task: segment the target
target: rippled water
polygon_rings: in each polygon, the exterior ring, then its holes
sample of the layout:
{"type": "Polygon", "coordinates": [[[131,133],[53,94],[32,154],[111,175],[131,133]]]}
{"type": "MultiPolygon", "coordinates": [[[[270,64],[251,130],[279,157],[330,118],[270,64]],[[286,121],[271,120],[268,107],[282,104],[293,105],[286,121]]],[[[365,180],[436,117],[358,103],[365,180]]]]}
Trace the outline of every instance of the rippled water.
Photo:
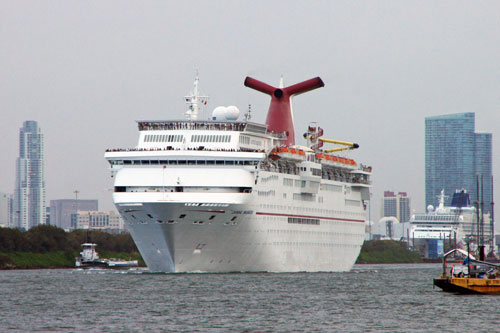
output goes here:
{"type": "Polygon", "coordinates": [[[498,331],[500,322],[500,296],[485,296],[475,295],[463,296],[444,293],[432,287],[432,279],[440,273],[440,264],[422,265],[359,265],[349,273],[237,274],[154,274],[100,270],[36,270],[0,271],[0,331],[91,331],[96,332],[119,331],[196,331],[204,332],[235,331],[255,332],[270,331],[367,332],[386,331],[498,331]]]}

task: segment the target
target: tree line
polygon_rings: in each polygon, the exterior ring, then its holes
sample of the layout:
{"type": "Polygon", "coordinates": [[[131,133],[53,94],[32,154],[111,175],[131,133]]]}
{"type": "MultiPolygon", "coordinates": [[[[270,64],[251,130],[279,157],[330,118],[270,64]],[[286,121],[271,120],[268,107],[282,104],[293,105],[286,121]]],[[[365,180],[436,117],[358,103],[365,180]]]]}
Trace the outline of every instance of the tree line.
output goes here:
{"type": "Polygon", "coordinates": [[[75,250],[77,251],[81,250],[81,243],[90,242],[98,244],[98,250],[114,252],[137,252],[137,249],[129,233],[114,234],[98,231],[75,230],[70,232],[66,232],[62,229],[54,226],[41,225],[25,231],[9,228],[0,228],[0,252],[28,252],[41,253],[57,251],[75,250]]]}

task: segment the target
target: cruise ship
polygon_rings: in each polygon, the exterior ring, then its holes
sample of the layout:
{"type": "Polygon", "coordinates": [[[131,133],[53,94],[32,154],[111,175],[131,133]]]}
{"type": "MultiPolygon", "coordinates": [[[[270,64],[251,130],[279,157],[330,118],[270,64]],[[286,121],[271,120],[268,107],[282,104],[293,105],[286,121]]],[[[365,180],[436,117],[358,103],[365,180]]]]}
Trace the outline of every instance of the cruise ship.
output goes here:
{"type": "Polygon", "coordinates": [[[369,198],[371,168],[342,155],[359,146],[355,143],[323,138],[323,131],[316,122],[301,127],[307,146],[296,145],[291,102],[292,96],[325,86],[319,77],[284,88],[283,79],[277,88],[247,76],[244,85],[271,96],[271,103],[265,124],[252,122],[250,108],[241,118],[238,108],[233,106],[215,108],[209,120],[200,120],[200,109],[207,104],[208,96],[201,96],[198,92],[199,80],[196,76],[193,92],[185,97],[186,106],[185,119],[161,121],[144,120],[138,121],[138,145],[133,148],[108,149],[105,154],[114,180],[113,200],[149,269],[155,272],[289,272],[346,271],[352,268],[364,240],[367,202],[369,198]],[[330,149],[322,149],[325,143],[335,145],[330,149]]]}
{"type": "Polygon", "coordinates": [[[479,243],[488,246],[490,252],[492,249],[492,231],[489,214],[486,214],[480,219],[481,212],[471,204],[470,194],[464,189],[454,191],[450,206],[445,206],[445,197],[444,190],[441,191],[439,198],[439,205],[434,208],[431,204],[427,208],[427,212],[414,214],[411,218],[409,225],[408,234],[409,243],[413,249],[418,250],[426,258],[433,258],[442,257],[447,250],[456,248],[463,249],[467,248],[467,240],[470,244],[471,250],[476,250],[479,243]]]}

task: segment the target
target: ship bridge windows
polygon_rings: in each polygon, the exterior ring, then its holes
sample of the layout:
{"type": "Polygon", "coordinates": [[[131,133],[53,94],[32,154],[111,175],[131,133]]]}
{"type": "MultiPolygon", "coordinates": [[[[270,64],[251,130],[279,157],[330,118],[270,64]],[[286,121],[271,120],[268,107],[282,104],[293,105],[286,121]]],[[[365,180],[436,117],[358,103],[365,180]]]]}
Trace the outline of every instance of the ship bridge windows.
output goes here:
{"type": "Polygon", "coordinates": [[[231,135],[200,135],[196,134],[191,136],[191,142],[206,142],[210,143],[214,142],[221,143],[229,143],[231,140],[231,135]]]}
{"type": "Polygon", "coordinates": [[[181,142],[184,140],[184,136],[179,134],[149,134],[144,136],[144,142],[181,142]]]}

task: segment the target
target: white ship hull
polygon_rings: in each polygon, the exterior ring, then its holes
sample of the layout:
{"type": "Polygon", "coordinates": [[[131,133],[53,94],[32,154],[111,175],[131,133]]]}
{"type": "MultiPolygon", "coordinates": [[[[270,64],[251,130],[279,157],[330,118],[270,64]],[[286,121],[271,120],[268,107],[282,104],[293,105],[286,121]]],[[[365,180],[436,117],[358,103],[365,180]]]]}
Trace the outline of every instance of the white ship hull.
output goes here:
{"type": "MultiPolygon", "coordinates": [[[[281,186],[284,177],[291,178],[291,176],[261,171],[260,178],[272,180],[254,186],[252,193],[229,193],[150,192],[114,193],[114,199],[138,248],[150,270],[165,272],[247,272],[268,271],[272,272],[319,271],[345,271],[350,270],[358,255],[364,239],[365,228],[364,219],[365,212],[362,204],[361,191],[348,185],[329,181],[323,183],[335,184],[342,191],[336,192],[319,191],[324,202],[308,202],[291,200],[297,188],[281,186]],[[352,206],[345,206],[346,199],[352,206]]],[[[215,170],[205,170],[206,179],[220,179],[215,170]]],[[[224,170],[226,174],[231,175],[230,170],[224,170]]],[[[175,174],[183,174],[180,169],[175,174]]]]}

